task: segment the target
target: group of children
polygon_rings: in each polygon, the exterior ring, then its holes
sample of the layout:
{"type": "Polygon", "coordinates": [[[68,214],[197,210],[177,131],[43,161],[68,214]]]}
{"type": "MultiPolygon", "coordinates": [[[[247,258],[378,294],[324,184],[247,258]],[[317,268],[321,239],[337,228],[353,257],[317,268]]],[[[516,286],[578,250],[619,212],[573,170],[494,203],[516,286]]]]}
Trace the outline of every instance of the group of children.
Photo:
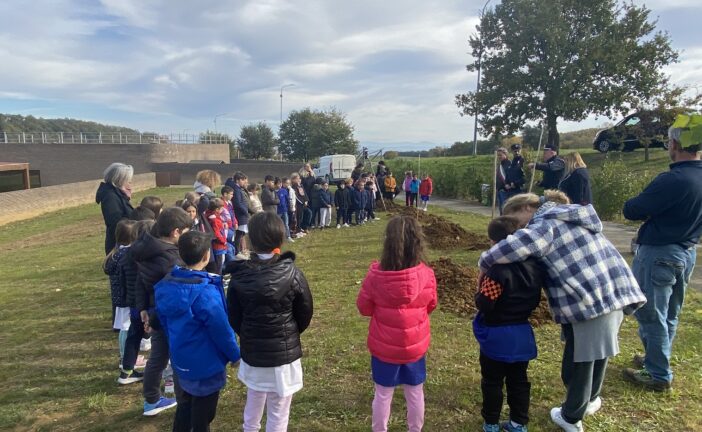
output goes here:
{"type": "Polygon", "coordinates": [[[419,202],[421,198],[421,209],[424,211],[428,211],[428,203],[433,192],[433,182],[429,174],[425,174],[423,180],[419,179],[417,174],[410,171],[405,172],[405,178],[403,184],[403,188],[405,192],[405,203],[407,207],[420,207],[419,202]]]}

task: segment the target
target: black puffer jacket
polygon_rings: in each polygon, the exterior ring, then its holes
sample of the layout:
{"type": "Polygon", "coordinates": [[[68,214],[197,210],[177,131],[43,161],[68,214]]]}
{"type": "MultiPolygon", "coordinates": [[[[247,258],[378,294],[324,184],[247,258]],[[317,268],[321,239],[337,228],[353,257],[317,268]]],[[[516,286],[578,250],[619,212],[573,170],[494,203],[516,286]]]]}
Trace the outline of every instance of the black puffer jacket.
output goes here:
{"type": "Polygon", "coordinates": [[[136,263],[132,257],[130,246],[119,259],[118,265],[121,269],[123,281],[125,285],[126,295],[126,306],[136,308],[136,285],[138,270],[136,263]]]}
{"type": "Polygon", "coordinates": [[[106,227],[105,246],[105,253],[107,254],[115,247],[115,232],[117,224],[121,219],[130,217],[133,208],[128,197],[119,189],[113,185],[103,182],[99,186],[96,195],[96,203],[101,205],[101,210],[106,227]]]}
{"type": "Polygon", "coordinates": [[[234,261],[225,269],[225,273],[232,273],[227,296],[230,325],[239,336],[242,359],[249,365],[257,367],[274,367],[288,364],[302,357],[300,334],[309,326],[313,313],[313,299],[307,282],[302,272],[294,265],[295,255],[290,251],[266,261],[259,260],[255,255],[248,261],[234,261]]]}

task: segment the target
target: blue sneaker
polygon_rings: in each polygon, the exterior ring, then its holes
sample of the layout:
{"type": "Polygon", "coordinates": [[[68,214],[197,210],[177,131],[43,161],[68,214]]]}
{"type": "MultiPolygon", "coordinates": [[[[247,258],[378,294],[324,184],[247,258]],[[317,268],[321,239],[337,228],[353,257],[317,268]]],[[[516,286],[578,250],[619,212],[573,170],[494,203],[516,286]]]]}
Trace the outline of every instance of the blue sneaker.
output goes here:
{"type": "Polygon", "coordinates": [[[498,424],[491,424],[483,423],[483,432],[500,432],[500,425],[498,424]]]}
{"type": "Polygon", "coordinates": [[[177,404],[176,399],[170,398],[161,397],[156,403],[152,403],[144,402],[144,416],[154,416],[163,411],[176,406],[177,404]]]}
{"type": "Polygon", "coordinates": [[[527,426],[525,425],[520,425],[516,426],[510,421],[506,421],[508,422],[504,422],[500,425],[502,426],[502,430],[506,432],[527,432],[527,426]]]}

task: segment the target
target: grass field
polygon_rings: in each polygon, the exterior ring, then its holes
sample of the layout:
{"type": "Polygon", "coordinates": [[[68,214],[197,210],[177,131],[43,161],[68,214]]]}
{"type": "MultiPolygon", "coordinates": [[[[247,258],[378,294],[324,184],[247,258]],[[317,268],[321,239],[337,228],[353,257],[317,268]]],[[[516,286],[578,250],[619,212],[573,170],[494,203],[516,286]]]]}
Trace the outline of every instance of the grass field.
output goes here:
{"type": "MultiPolygon", "coordinates": [[[[172,415],[169,411],[155,418],[142,418],[141,385],[117,386],[117,335],[110,331],[110,305],[107,280],[100,270],[104,229],[98,206],[88,205],[0,227],[0,365],[0,429],[14,431],[169,431],[172,415]]],[[[290,431],[369,431],[372,394],[369,355],[365,346],[367,321],[356,312],[355,298],[369,262],[379,256],[382,233],[387,218],[382,213],[383,220],[365,227],[315,232],[290,247],[298,254],[298,263],[307,276],[315,298],[315,315],[310,328],[303,336],[305,388],[293,398],[290,431]]],[[[676,374],[675,389],[669,394],[648,393],[631,387],[621,379],[621,371],[639,347],[634,320],[627,319],[620,335],[622,354],[611,362],[603,393],[604,405],[599,414],[585,420],[586,431],[625,431],[702,430],[702,421],[702,295],[691,290],[684,309],[673,359],[676,374]]],[[[426,386],[426,432],[480,430],[480,388],[477,345],[472,336],[469,319],[441,311],[441,305],[432,317],[433,341],[427,357],[428,379],[426,386]]],[[[530,431],[557,431],[548,418],[548,409],[559,404],[565,392],[559,378],[561,346],[558,326],[550,325],[536,329],[540,357],[531,364],[532,396],[530,431]]],[[[223,393],[213,431],[240,431],[245,393],[244,387],[235,379],[236,371],[231,369],[229,382],[223,393]]],[[[483,231],[487,218],[435,210],[472,231],[483,231]]],[[[402,393],[396,392],[390,431],[406,430],[402,393]]],[[[431,259],[447,255],[459,263],[476,263],[478,252],[458,251],[450,253],[431,251],[431,259]]],[[[148,191],[171,203],[182,196],[183,189],[159,189],[148,191]]]]}

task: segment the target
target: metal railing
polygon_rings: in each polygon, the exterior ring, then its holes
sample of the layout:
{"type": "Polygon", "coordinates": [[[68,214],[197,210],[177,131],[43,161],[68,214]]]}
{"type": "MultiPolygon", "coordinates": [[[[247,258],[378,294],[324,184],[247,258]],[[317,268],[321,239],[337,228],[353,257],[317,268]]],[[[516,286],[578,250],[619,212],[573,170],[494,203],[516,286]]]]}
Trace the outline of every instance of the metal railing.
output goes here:
{"type": "Polygon", "coordinates": [[[200,134],[190,134],[120,133],[78,132],[0,132],[0,143],[17,144],[229,144],[228,137],[220,135],[200,134]]]}

